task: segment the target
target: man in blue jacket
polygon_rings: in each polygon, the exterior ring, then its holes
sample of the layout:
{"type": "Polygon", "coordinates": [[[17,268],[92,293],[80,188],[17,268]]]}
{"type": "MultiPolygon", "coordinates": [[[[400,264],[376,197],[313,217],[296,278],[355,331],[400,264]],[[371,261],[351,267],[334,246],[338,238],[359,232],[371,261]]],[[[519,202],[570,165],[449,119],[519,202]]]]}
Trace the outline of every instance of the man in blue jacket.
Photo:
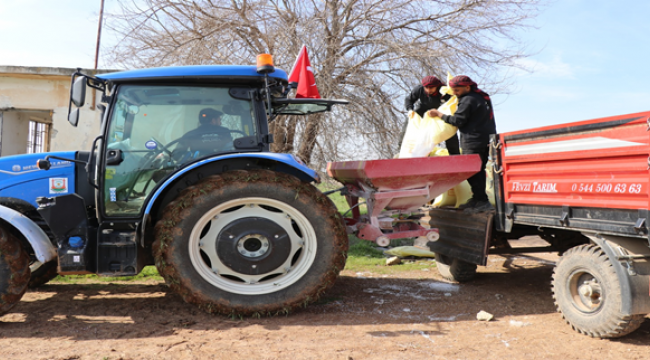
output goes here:
{"type": "Polygon", "coordinates": [[[459,101],[457,110],[454,115],[445,115],[437,110],[430,111],[447,123],[458,127],[461,135],[460,140],[460,145],[463,154],[479,154],[482,161],[481,171],[469,178],[468,180],[474,196],[465,204],[458,208],[465,209],[471,208],[477,211],[492,209],[485,191],[486,183],[485,167],[488,160],[490,134],[496,134],[496,127],[492,104],[489,95],[478,88],[476,83],[467,76],[461,75],[450,80],[449,85],[459,101]]]}

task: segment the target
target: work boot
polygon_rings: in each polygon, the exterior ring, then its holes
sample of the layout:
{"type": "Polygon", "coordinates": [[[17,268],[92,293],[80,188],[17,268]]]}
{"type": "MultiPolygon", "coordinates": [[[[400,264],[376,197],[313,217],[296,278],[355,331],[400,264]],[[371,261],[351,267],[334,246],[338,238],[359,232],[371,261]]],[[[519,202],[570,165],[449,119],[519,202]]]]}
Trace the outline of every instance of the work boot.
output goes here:
{"type": "Polygon", "coordinates": [[[480,212],[493,210],[494,208],[490,202],[486,200],[484,201],[477,201],[473,207],[465,209],[464,211],[470,213],[476,213],[480,212]]]}
{"type": "Polygon", "coordinates": [[[475,207],[477,205],[478,201],[473,198],[472,197],[469,201],[464,204],[461,205],[457,208],[460,210],[464,210],[466,209],[475,207]]]}

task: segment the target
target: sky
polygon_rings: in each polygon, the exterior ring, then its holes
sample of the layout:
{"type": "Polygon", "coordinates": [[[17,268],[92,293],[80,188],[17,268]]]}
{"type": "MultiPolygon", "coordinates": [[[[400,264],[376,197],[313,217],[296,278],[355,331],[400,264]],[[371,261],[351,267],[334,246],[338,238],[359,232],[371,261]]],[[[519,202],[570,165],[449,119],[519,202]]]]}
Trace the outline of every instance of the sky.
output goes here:
{"type": "MultiPolygon", "coordinates": [[[[498,132],[505,132],[602,117],[626,114],[650,110],[650,42],[646,34],[650,33],[650,22],[646,19],[650,11],[650,0],[607,1],[603,0],[551,0],[532,23],[536,27],[522,31],[520,35],[532,55],[520,61],[529,71],[512,70],[507,73],[512,85],[508,95],[493,95],[498,132]]],[[[0,0],[0,65],[93,68],[100,0],[0,0]]],[[[107,45],[116,40],[104,29],[102,44],[107,45]]],[[[107,12],[115,8],[115,0],[105,0],[107,12]]],[[[100,54],[99,68],[107,67],[100,54]]],[[[480,78],[481,74],[468,74],[480,78]]]]}

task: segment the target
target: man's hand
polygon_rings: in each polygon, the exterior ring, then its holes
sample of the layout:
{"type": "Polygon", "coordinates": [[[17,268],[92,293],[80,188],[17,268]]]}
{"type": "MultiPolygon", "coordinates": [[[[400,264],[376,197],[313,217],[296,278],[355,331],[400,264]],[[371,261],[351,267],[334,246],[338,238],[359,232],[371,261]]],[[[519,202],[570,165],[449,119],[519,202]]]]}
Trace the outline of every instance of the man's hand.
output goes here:
{"type": "Polygon", "coordinates": [[[408,118],[411,119],[412,119],[415,113],[413,110],[409,110],[408,113],[408,118]]]}
{"type": "Polygon", "coordinates": [[[158,154],[153,161],[151,165],[152,170],[153,169],[162,167],[163,164],[170,161],[170,158],[165,152],[158,154]]]}
{"type": "Polygon", "coordinates": [[[443,113],[435,109],[432,109],[428,111],[428,115],[431,117],[438,117],[442,118],[443,113]]]}

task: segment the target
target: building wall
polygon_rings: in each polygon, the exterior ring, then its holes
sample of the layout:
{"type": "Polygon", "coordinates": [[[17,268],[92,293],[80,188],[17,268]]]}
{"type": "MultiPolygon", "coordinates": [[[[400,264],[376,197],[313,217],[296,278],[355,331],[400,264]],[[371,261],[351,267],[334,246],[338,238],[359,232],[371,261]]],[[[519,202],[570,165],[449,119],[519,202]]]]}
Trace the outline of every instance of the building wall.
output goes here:
{"type": "Polygon", "coordinates": [[[5,156],[20,154],[26,153],[26,146],[29,130],[29,117],[24,114],[25,113],[14,111],[8,111],[3,113],[1,151],[0,155],[5,156]]]}
{"type": "MultiPolygon", "coordinates": [[[[81,109],[78,127],[74,127],[67,122],[68,103],[70,87],[70,76],[76,69],[56,68],[43,68],[0,66],[0,111],[4,112],[3,118],[16,111],[25,111],[34,110],[51,112],[52,121],[50,143],[50,151],[89,150],[93,140],[99,134],[101,121],[100,116],[101,111],[90,109],[92,90],[87,88],[87,105],[81,109]]],[[[3,134],[2,156],[9,155],[4,149],[13,147],[6,142],[3,134]]],[[[22,132],[15,135],[22,137],[22,132]]],[[[28,117],[24,122],[28,125],[28,117]]],[[[92,73],[91,69],[85,73],[92,73]]],[[[24,148],[21,153],[25,152],[24,148]]]]}

